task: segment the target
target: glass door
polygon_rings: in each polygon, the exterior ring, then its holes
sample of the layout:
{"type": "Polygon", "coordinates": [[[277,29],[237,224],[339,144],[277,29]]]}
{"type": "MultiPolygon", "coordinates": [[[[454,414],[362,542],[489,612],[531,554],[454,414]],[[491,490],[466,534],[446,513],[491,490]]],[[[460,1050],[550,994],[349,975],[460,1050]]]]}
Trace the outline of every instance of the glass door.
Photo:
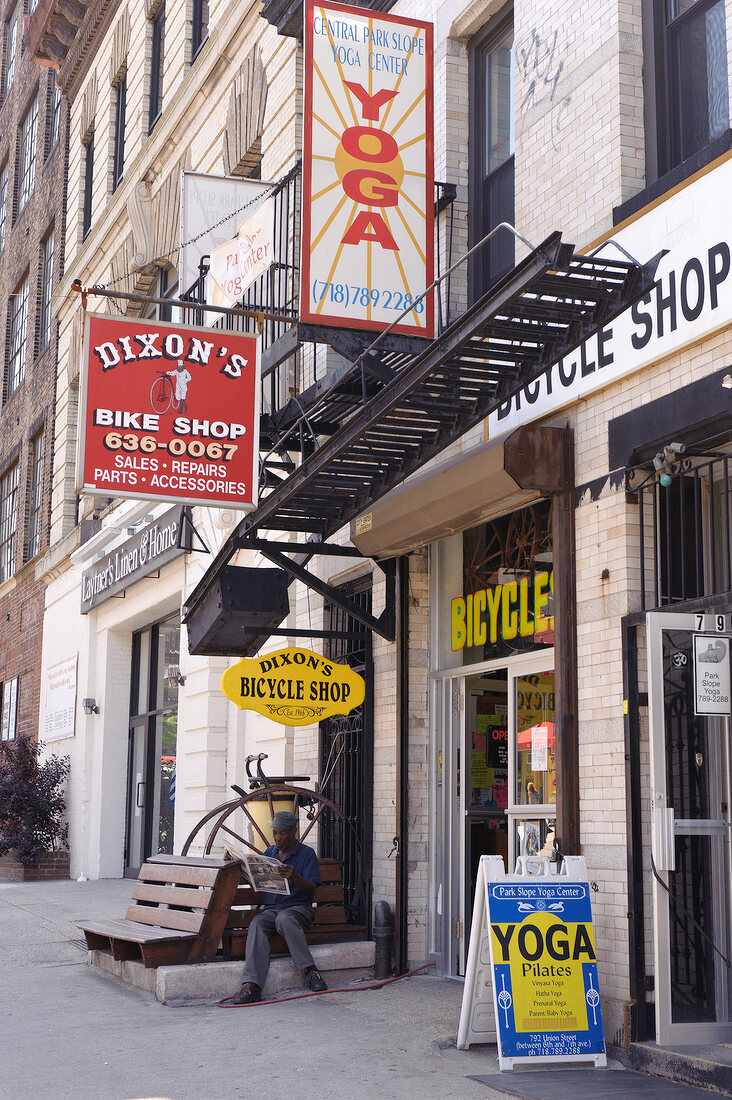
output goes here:
{"type": "Polygon", "coordinates": [[[434,840],[431,862],[430,950],[446,974],[461,976],[465,970],[478,867],[481,855],[501,855],[510,874],[519,854],[553,854],[556,789],[554,722],[554,679],[552,650],[517,657],[508,664],[486,664],[433,681],[433,741],[431,834],[434,840]]]}
{"type": "Polygon", "coordinates": [[[663,1045],[732,1042],[732,983],[730,979],[732,891],[732,870],[730,846],[730,717],[720,712],[729,708],[730,641],[727,616],[654,613],[647,615],[649,679],[654,936],[657,1042],[663,1045]]]}
{"type": "Polygon", "coordinates": [[[125,859],[125,876],[136,877],[143,862],[150,854],[173,853],[173,836],[177,742],[178,698],[180,678],[179,656],[180,628],[178,621],[168,621],[150,627],[133,635],[131,710],[129,726],[127,818],[127,837],[125,859]]]}

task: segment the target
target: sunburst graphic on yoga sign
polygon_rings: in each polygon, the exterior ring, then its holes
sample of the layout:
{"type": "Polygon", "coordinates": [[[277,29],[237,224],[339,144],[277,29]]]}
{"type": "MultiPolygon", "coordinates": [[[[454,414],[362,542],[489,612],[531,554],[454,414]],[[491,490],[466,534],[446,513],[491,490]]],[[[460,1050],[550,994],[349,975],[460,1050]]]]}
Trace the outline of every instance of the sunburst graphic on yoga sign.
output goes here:
{"type": "Polygon", "coordinates": [[[433,280],[434,218],[432,24],[336,4],[305,2],[305,81],[300,320],[305,322],[382,331],[408,310],[394,331],[434,337],[433,294],[417,301],[433,280]]]}

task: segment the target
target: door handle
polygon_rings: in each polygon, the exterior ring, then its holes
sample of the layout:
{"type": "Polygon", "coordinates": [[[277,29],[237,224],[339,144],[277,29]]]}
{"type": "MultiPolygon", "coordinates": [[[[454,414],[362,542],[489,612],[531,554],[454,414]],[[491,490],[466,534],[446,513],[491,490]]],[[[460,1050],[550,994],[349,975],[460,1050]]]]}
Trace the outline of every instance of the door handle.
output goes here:
{"type": "Polygon", "coordinates": [[[137,808],[144,808],[145,788],[145,781],[138,781],[137,785],[136,794],[136,804],[137,808]]]}
{"type": "Polygon", "coordinates": [[[675,871],[675,845],[674,808],[656,805],[654,809],[653,844],[654,861],[658,871],[675,871]]]}

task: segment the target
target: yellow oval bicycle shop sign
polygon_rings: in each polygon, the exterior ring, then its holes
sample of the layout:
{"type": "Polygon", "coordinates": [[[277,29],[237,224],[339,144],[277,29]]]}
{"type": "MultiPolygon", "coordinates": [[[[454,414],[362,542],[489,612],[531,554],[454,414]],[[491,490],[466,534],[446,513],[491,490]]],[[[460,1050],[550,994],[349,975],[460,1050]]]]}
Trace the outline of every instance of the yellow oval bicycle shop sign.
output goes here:
{"type": "Polygon", "coordinates": [[[346,665],[337,663],[309,650],[298,647],[291,647],[257,658],[243,658],[222,674],[221,683],[223,694],[241,709],[251,709],[283,725],[307,725],[335,715],[345,715],[363,703],[365,696],[365,680],[346,665]]]}

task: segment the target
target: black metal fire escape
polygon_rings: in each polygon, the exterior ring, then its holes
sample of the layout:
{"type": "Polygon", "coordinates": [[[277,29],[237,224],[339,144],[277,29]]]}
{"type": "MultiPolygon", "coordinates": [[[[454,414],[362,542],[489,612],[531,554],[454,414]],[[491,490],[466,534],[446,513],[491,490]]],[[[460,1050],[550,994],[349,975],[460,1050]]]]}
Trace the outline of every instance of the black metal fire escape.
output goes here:
{"type": "MultiPolygon", "coordinates": [[[[257,550],[287,575],[287,581],[298,578],[332,600],[334,591],[305,568],[313,554],[357,554],[353,548],[328,544],[327,539],[578,346],[652,289],[660,254],[641,264],[608,242],[592,255],[579,255],[554,232],[432,341],[412,341],[386,332],[363,348],[370,335],[353,333],[329,329],[327,341],[345,360],[279,409],[263,417],[260,505],[238,524],[187,601],[185,612],[191,652],[251,655],[274,633],[298,633],[280,626],[288,611],[281,587],[269,611],[245,592],[236,595],[237,573],[229,564],[239,549],[257,550]],[[216,640],[215,620],[227,617],[227,598],[238,624],[223,643],[216,640]],[[265,532],[290,532],[296,540],[267,539],[265,532]]],[[[380,620],[348,606],[359,622],[393,639],[393,614],[390,600],[380,620]]],[[[247,571],[251,595],[265,582],[264,570],[247,571]]],[[[388,562],[382,564],[392,587],[393,571],[388,562]]],[[[451,268],[437,282],[450,278],[451,268]]]]}

